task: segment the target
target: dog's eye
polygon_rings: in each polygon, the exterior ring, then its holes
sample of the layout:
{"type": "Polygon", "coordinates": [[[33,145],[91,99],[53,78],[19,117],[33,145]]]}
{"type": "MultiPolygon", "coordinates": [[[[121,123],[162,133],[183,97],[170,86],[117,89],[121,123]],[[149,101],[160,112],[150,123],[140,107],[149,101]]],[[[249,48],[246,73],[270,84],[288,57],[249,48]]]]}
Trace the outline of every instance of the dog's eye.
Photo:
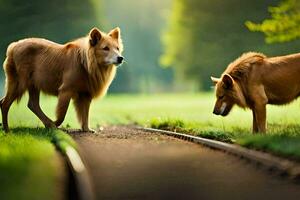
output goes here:
{"type": "Polygon", "coordinates": [[[119,51],[119,47],[115,48],[119,51]]]}
{"type": "Polygon", "coordinates": [[[224,95],[220,96],[219,95],[219,99],[223,99],[224,97],[224,95]]]}
{"type": "Polygon", "coordinates": [[[103,48],[103,50],[108,51],[109,51],[109,47],[107,46],[103,48]]]}

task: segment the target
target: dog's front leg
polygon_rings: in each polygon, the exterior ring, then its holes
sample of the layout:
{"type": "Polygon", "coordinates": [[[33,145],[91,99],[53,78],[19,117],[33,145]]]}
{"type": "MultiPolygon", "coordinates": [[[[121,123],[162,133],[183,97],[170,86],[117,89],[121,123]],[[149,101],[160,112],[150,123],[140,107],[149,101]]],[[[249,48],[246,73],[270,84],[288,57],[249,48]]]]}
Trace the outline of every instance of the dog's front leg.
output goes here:
{"type": "Polygon", "coordinates": [[[265,133],[266,131],[266,104],[256,104],[254,107],[255,119],[257,128],[257,132],[265,133]]]}
{"type": "Polygon", "coordinates": [[[56,118],[55,124],[57,127],[61,125],[64,120],[72,95],[72,93],[70,92],[64,91],[60,91],[59,95],[58,96],[58,102],[56,110],[56,114],[57,120],[56,118]]]}
{"type": "Polygon", "coordinates": [[[255,86],[252,88],[253,92],[251,97],[254,103],[252,107],[253,115],[253,131],[254,133],[258,132],[265,133],[266,131],[266,107],[268,100],[263,85],[257,85],[259,86],[255,86]]]}
{"type": "Polygon", "coordinates": [[[74,99],[74,103],[78,119],[81,124],[82,131],[87,132],[94,132],[94,130],[90,129],[89,126],[89,119],[88,121],[89,115],[89,110],[91,102],[91,97],[82,95],[79,95],[78,97],[74,99]]]}
{"type": "Polygon", "coordinates": [[[253,125],[252,129],[253,133],[257,133],[258,131],[258,127],[256,119],[256,114],[254,110],[252,110],[253,116],[253,125]]]}

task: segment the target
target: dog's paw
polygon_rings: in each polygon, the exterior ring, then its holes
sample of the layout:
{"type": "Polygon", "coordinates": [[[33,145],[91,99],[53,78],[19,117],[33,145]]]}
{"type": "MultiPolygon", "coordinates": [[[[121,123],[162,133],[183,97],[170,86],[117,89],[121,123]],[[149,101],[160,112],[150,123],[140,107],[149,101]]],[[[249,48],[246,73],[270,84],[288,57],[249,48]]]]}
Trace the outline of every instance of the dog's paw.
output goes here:
{"type": "Polygon", "coordinates": [[[59,127],[62,123],[61,119],[60,121],[57,120],[53,122],[55,127],[59,127]]]}
{"type": "Polygon", "coordinates": [[[96,131],[92,129],[88,128],[89,129],[82,129],[82,132],[93,133],[97,132],[96,131]]]}
{"type": "Polygon", "coordinates": [[[48,122],[44,124],[45,128],[53,129],[58,127],[52,122],[48,122]]]}

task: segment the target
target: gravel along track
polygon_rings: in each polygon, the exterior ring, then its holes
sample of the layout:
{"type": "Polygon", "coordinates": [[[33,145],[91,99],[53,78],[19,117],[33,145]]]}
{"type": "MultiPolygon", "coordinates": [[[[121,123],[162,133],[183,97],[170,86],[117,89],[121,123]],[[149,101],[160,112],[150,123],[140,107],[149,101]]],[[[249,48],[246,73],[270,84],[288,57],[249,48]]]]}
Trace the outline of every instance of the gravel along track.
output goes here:
{"type": "Polygon", "coordinates": [[[186,199],[199,199],[203,200],[210,199],[214,200],[223,199],[238,199],[245,200],[274,199],[300,200],[300,185],[294,183],[289,180],[271,174],[246,161],[220,151],[215,150],[189,142],[155,133],[151,133],[125,126],[111,126],[96,134],[86,133],[72,133],[72,135],[79,145],[81,155],[85,161],[93,182],[97,199],[186,199]]]}

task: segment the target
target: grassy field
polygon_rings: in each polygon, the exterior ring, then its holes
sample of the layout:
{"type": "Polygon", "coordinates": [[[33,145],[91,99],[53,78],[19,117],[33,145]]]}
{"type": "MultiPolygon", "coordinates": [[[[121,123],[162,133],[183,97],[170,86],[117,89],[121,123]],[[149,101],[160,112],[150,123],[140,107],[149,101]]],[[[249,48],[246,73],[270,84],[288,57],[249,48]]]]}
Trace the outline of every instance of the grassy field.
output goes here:
{"type": "MultiPolygon", "coordinates": [[[[225,118],[213,115],[212,111],[214,103],[214,93],[202,93],[200,94],[169,94],[147,95],[110,95],[101,100],[95,100],[91,106],[90,123],[92,128],[113,124],[137,124],[143,126],[179,131],[245,146],[300,160],[300,112],[300,102],[296,101],[287,106],[268,106],[268,133],[264,135],[252,135],[251,131],[252,117],[250,111],[234,108],[231,114],[225,118]]],[[[43,129],[42,123],[37,118],[26,106],[27,96],[18,104],[14,104],[9,114],[9,120],[12,130],[12,134],[5,134],[0,130],[0,187],[1,197],[3,197],[2,191],[6,191],[5,194],[16,199],[33,199],[38,196],[46,196],[52,199],[55,194],[55,178],[57,174],[57,166],[54,147],[50,142],[55,138],[64,145],[64,141],[73,142],[61,131],[43,129]]],[[[43,96],[41,102],[43,110],[52,118],[55,114],[56,98],[43,96]]],[[[62,127],[79,128],[73,106],[71,106],[62,127]]]]}
{"type": "MultiPolygon", "coordinates": [[[[268,127],[268,131],[267,135],[252,135],[251,131],[252,121],[252,115],[250,110],[243,110],[237,107],[233,109],[229,116],[225,117],[216,116],[212,114],[215,99],[213,93],[201,93],[197,94],[168,94],[146,95],[110,95],[101,100],[95,100],[92,105],[90,118],[91,127],[96,128],[110,124],[133,124],[170,130],[175,130],[189,133],[227,142],[236,143],[248,147],[271,152],[278,155],[286,156],[300,160],[300,123],[298,119],[300,118],[300,102],[296,101],[289,105],[285,106],[268,106],[267,111],[268,127]]],[[[26,108],[26,98],[18,105],[14,105],[10,117],[11,124],[14,126],[32,126],[30,127],[42,126],[41,122],[26,108]]],[[[54,112],[56,103],[56,99],[51,97],[43,97],[41,101],[43,109],[49,116],[54,117],[54,112]]],[[[63,126],[66,127],[79,128],[73,108],[70,108],[63,126]]]]}

